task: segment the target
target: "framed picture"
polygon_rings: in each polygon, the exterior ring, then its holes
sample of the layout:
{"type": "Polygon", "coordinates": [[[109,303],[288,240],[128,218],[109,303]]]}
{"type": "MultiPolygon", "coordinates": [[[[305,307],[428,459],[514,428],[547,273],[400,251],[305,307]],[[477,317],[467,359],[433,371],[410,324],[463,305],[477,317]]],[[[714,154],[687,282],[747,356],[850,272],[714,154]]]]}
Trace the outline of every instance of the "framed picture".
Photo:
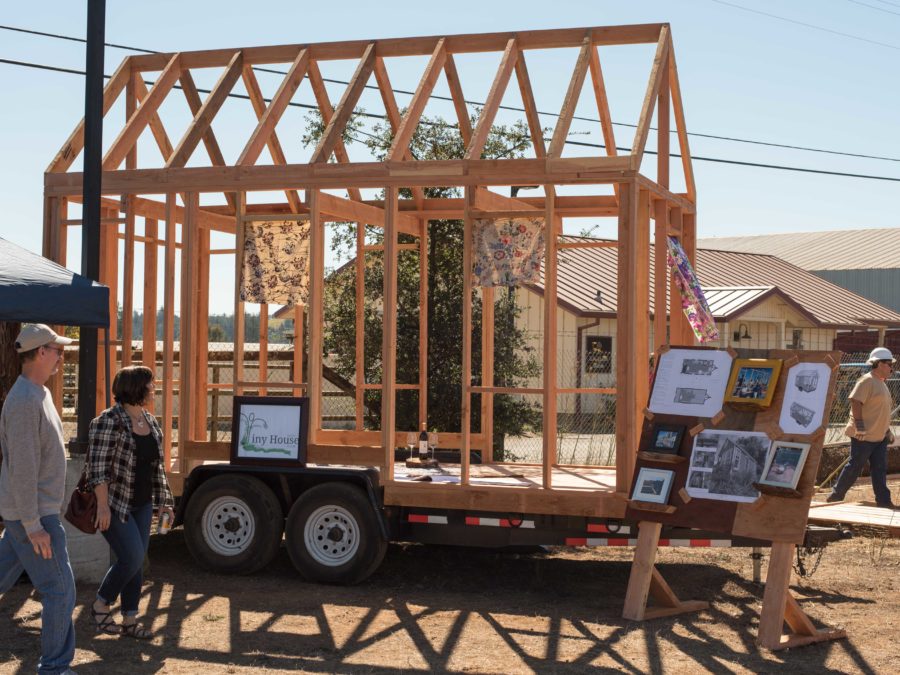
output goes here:
{"type": "Polygon", "coordinates": [[[762,475],[771,444],[769,437],[763,432],[740,431],[709,429],[695,435],[685,488],[691,497],[736,502],[753,502],[760,494],[754,485],[762,475]]]}
{"type": "Polygon", "coordinates": [[[648,408],[652,413],[712,418],[721,410],[733,360],[731,353],[725,350],[674,348],[661,353],[654,376],[648,408]]]}
{"type": "Polygon", "coordinates": [[[610,373],[612,362],[612,338],[608,336],[587,335],[585,339],[585,373],[610,373]]]}
{"type": "Polygon", "coordinates": [[[772,486],[796,489],[811,444],[779,441],[774,441],[771,448],[759,483],[772,486]]]}
{"type": "Polygon", "coordinates": [[[650,444],[647,450],[653,452],[671,454],[678,454],[680,449],[685,431],[685,426],[681,425],[659,424],[654,424],[651,429],[651,435],[650,444]]]}
{"type": "Polygon", "coordinates": [[[234,396],[233,403],[231,454],[231,464],[253,465],[296,466],[305,464],[307,456],[308,409],[309,399],[305,397],[274,397],[234,396]]]}
{"type": "Polygon", "coordinates": [[[632,495],[632,500],[663,504],[668,502],[674,477],[674,471],[654,468],[642,467],[638,474],[632,495]]]}
{"type": "Polygon", "coordinates": [[[740,403],[748,403],[761,407],[767,407],[771,404],[782,367],[782,361],[778,359],[748,359],[740,358],[734,360],[726,391],[725,402],[740,403]]]}

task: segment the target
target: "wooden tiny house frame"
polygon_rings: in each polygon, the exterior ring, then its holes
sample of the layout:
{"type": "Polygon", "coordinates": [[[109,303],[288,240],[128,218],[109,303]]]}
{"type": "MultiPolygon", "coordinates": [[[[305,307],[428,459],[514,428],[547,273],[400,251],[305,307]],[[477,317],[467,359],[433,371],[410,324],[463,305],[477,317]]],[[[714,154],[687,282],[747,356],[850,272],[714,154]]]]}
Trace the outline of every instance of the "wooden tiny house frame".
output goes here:
{"type": "MultiPolygon", "coordinates": [[[[133,313],[135,279],[143,277],[145,334],[153,334],[158,289],[163,291],[162,427],[172,430],[177,387],[178,459],[172,462],[171,435],[165,449],[176,493],[190,468],[203,460],[228,460],[228,443],[207,440],[207,393],[213,388],[266,392],[266,306],[261,306],[259,382],[244,378],[243,303],[235,289],[234,383],[209,383],[206,351],[211,256],[234,255],[237,288],[242,237],[246,222],[267,219],[311,221],[309,306],[296,308],[295,363],[292,379],[280,389],[310,396],[310,462],[381,466],[385,504],[607,517],[624,516],[647,395],[650,354],[650,293],[659,309],[652,320],[655,346],[693,344],[693,334],[680,310],[666,316],[670,288],[666,266],[666,236],[676,236],[692,258],[695,250],[695,189],[674,52],[668,24],[643,25],[323,43],[133,56],[126,58],[105,86],[104,113],[124,95],[125,119],[113,135],[103,162],[102,280],[112,288],[111,309],[133,313]],[[463,303],[463,373],[471,373],[473,347],[483,351],[480,385],[463,378],[462,430],[441,430],[441,446],[460,448],[459,484],[427,484],[396,479],[394,468],[396,391],[427,388],[427,314],[420,311],[420,375],[417,383],[396,383],[397,256],[402,247],[426,251],[429,219],[459,219],[465,222],[464,269],[472,269],[472,220],[479,217],[542,216],[549,225],[544,266],[545,298],[556,298],[558,248],[577,244],[557,242],[564,218],[592,216],[618,218],[618,325],[616,339],[616,468],[559,468],[556,459],[556,408],[558,395],[602,391],[557,386],[557,312],[544,312],[543,388],[497,388],[493,382],[492,288],[481,288],[485,311],[482,345],[472,345],[471,303],[463,303]],[[335,219],[384,228],[383,383],[366,385],[358,368],[355,431],[322,429],[324,224],[335,219]],[[481,449],[489,465],[494,394],[540,394],[543,399],[543,461],[528,489],[474,482],[469,450],[481,449]],[[618,155],[598,48],[636,44],[656,45],[631,150],[618,155]],[[445,75],[466,150],[461,160],[417,161],[408,147],[440,75],[445,75]],[[533,50],[570,49],[578,52],[552,138],[546,147],[525,59],[533,50]],[[341,140],[348,122],[373,74],[395,139],[384,161],[353,161],[341,140]],[[276,126],[305,77],[311,87],[326,128],[307,163],[288,163],[276,126]],[[485,143],[514,72],[533,142],[533,159],[481,159],[485,143]],[[243,149],[233,163],[226,162],[211,125],[240,79],[256,123],[246,128],[243,149]],[[501,57],[478,122],[471,127],[455,56],[491,52],[501,57]],[[604,155],[563,156],[577,101],[585,88],[593,94],[606,149],[604,155]],[[407,109],[400,111],[386,69],[392,57],[427,57],[427,65],[407,109]],[[341,99],[332,107],[319,67],[325,61],[357,59],[357,67],[341,99]],[[164,124],[161,104],[175,97],[179,86],[193,118],[174,144],[164,124]],[[363,395],[370,389],[382,390],[381,431],[362,429],[363,395]],[[264,98],[253,67],[282,64],[288,70],[271,99],[264,98]],[[685,192],[670,191],[670,119],[675,121],[685,192]],[[142,166],[137,141],[148,130],[164,159],[161,167],[142,166]],[[640,173],[654,114],[657,126],[655,180],[640,173]],[[543,186],[544,196],[512,199],[490,190],[490,186],[543,186]],[[191,71],[218,68],[220,77],[203,100],[191,71]],[[422,190],[427,186],[459,186],[465,191],[462,198],[428,199],[422,190]],[[174,328],[176,301],[181,315],[180,371],[176,379],[174,328]],[[472,394],[480,394],[482,429],[470,433],[472,394]],[[235,235],[235,248],[213,249],[212,232],[235,235]],[[253,202],[254,193],[272,191],[285,196],[277,203],[253,202]],[[655,289],[649,286],[650,246],[656,247],[655,289]],[[362,189],[384,189],[384,200],[363,199],[362,189]],[[143,270],[136,268],[135,243],[145,246],[143,270]],[[419,238],[416,245],[398,244],[399,232],[419,238]],[[309,342],[308,358],[302,359],[304,318],[309,342]],[[583,194],[559,194],[558,188],[578,185],[583,194]],[[400,188],[411,188],[412,199],[399,199],[400,188]],[[120,240],[124,244],[123,269],[118,269],[120,240]],[[181,298],[175,299],[175,279],[180,278],[181,298]],[[144,219],[143,235],[136,233],[137,218],[144,219]],[[258,163],[267,148],[272,164],[258,163]],[[346,198],[326,191],[346,190],[346,198]]],[[[83,174],[68,171],[84,145],[83,121],[53,160],[45,176],[45,256],[65,263],[67,227],[81,221],[68,219],[67,202],[80,200],[83,174]]],[[[131,321],[124,321],[122,334],[113,337],[121,348],[121,366],[132,362],[131,321]]],[[[364,228],[358,227],[357,274],[363,275],[364,228]]],[[[142,362],[152,366],[157,356],[146,342],[142,362]]],[[[420,295],[427,294],[427,270],[421,265],[420,295]]],[[[426,396],[419,396],[419,419],[427,419],[426,396]]],[[[471,275],[464,274],[464,297],[473,291],[471,275]]],[[[357,357],[362,359],[362,333],[358,322],[357,357]]]]}

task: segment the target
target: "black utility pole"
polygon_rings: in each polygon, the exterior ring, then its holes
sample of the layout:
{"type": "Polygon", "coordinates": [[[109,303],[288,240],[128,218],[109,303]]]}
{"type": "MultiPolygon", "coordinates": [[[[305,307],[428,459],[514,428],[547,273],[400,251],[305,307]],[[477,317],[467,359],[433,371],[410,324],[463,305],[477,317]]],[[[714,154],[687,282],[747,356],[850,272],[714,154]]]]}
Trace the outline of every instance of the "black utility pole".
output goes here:
{"type": "MultiPolygon", "coordinates": [[[[100,260],[100,207],[102,168],[102,140],[105,30],[105,0],[88,0],[86,44],[85,124],[83,182],[82,251],[81,275],[99,282],[100,260]]],[[[95,412],[98,353],[97,328],[81,327],[79,343],[79,376],[78,381],[77,438],[74,449],[86,452],[89,426],[95,412]]]]}

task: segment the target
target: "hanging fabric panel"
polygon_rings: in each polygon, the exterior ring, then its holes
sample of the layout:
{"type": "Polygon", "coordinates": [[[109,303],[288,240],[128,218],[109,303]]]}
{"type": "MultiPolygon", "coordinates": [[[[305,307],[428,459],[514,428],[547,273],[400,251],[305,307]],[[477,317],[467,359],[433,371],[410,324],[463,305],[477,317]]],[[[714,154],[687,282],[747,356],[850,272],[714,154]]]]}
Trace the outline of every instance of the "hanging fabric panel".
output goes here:
{"type": "Polygon", "coordinates": [[[681,298],[681,306],[698,340],[703,343],[719,340],[719,333],[699,281],[686,253],[677,239],[673,237],[667,237],[667,260],[675,285],[679,291],[681,298]]]}
{"type": "Polygon", "coordinates": [[[474,285],[489,287],[500,286],[515,286],[525,283],[537,282],[545,248],[544,233],[544,218],[527,218],[478,219],[473,222],[473,239],[474,285]]]}
{"type": "Polygon", "coordinates": [[[243,260],[241,279],[241,299],[248,302],[287,305],[306,304],[309,292],[309,253],[310,221],[276,221],[248,222],[244,227],[243,260]]]}

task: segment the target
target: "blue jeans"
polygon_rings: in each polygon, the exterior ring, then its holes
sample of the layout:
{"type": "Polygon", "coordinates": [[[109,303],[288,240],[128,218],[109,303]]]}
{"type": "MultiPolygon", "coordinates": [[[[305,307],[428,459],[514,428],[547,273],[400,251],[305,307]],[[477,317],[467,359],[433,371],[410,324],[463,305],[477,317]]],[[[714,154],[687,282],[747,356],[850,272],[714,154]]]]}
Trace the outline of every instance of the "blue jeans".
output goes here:
{"type": "Polygon", "coordinates": [[[891,503],[891,495],[886,483],[887,469],[887,437],[881,441],[861,441],[851,437],[850,457],[834,485],[831,495],[841,500],[859,476],[866,462],[869,461],[871,479],[877,505],[886,505],[891,503]]]}
{"type": "Polygon", "coordinates": [[[36,554],[20,520],[5,520],[5,530],[0,541],[0,593],[7,592],[18,579],[24,569],[41,597],[42,606],[41,655],[38,665],[38,673],[62,673],[68,669],[75,653],[75,636],[72,616],[75,604],[75,582],[66,547],[65,532],[58,515],[40,517],[40,522],[51,539],[52,557],[47,560],[36,554]]]}
{"type": "Polygon", "coordinates": [[[106,604],[113,604],[121,594],[121,611],[124,616],[133,616],[137,614],[143,579],[143,562],[149,545],[150,527],[153,509],[152,504],[148,503],[129,512],[128,520],[123,523],[116,514],[112,514],[109,528],[102,533],[116,555],[116,559],[107,572],[98,590],[97,597],[106,604]]]}

